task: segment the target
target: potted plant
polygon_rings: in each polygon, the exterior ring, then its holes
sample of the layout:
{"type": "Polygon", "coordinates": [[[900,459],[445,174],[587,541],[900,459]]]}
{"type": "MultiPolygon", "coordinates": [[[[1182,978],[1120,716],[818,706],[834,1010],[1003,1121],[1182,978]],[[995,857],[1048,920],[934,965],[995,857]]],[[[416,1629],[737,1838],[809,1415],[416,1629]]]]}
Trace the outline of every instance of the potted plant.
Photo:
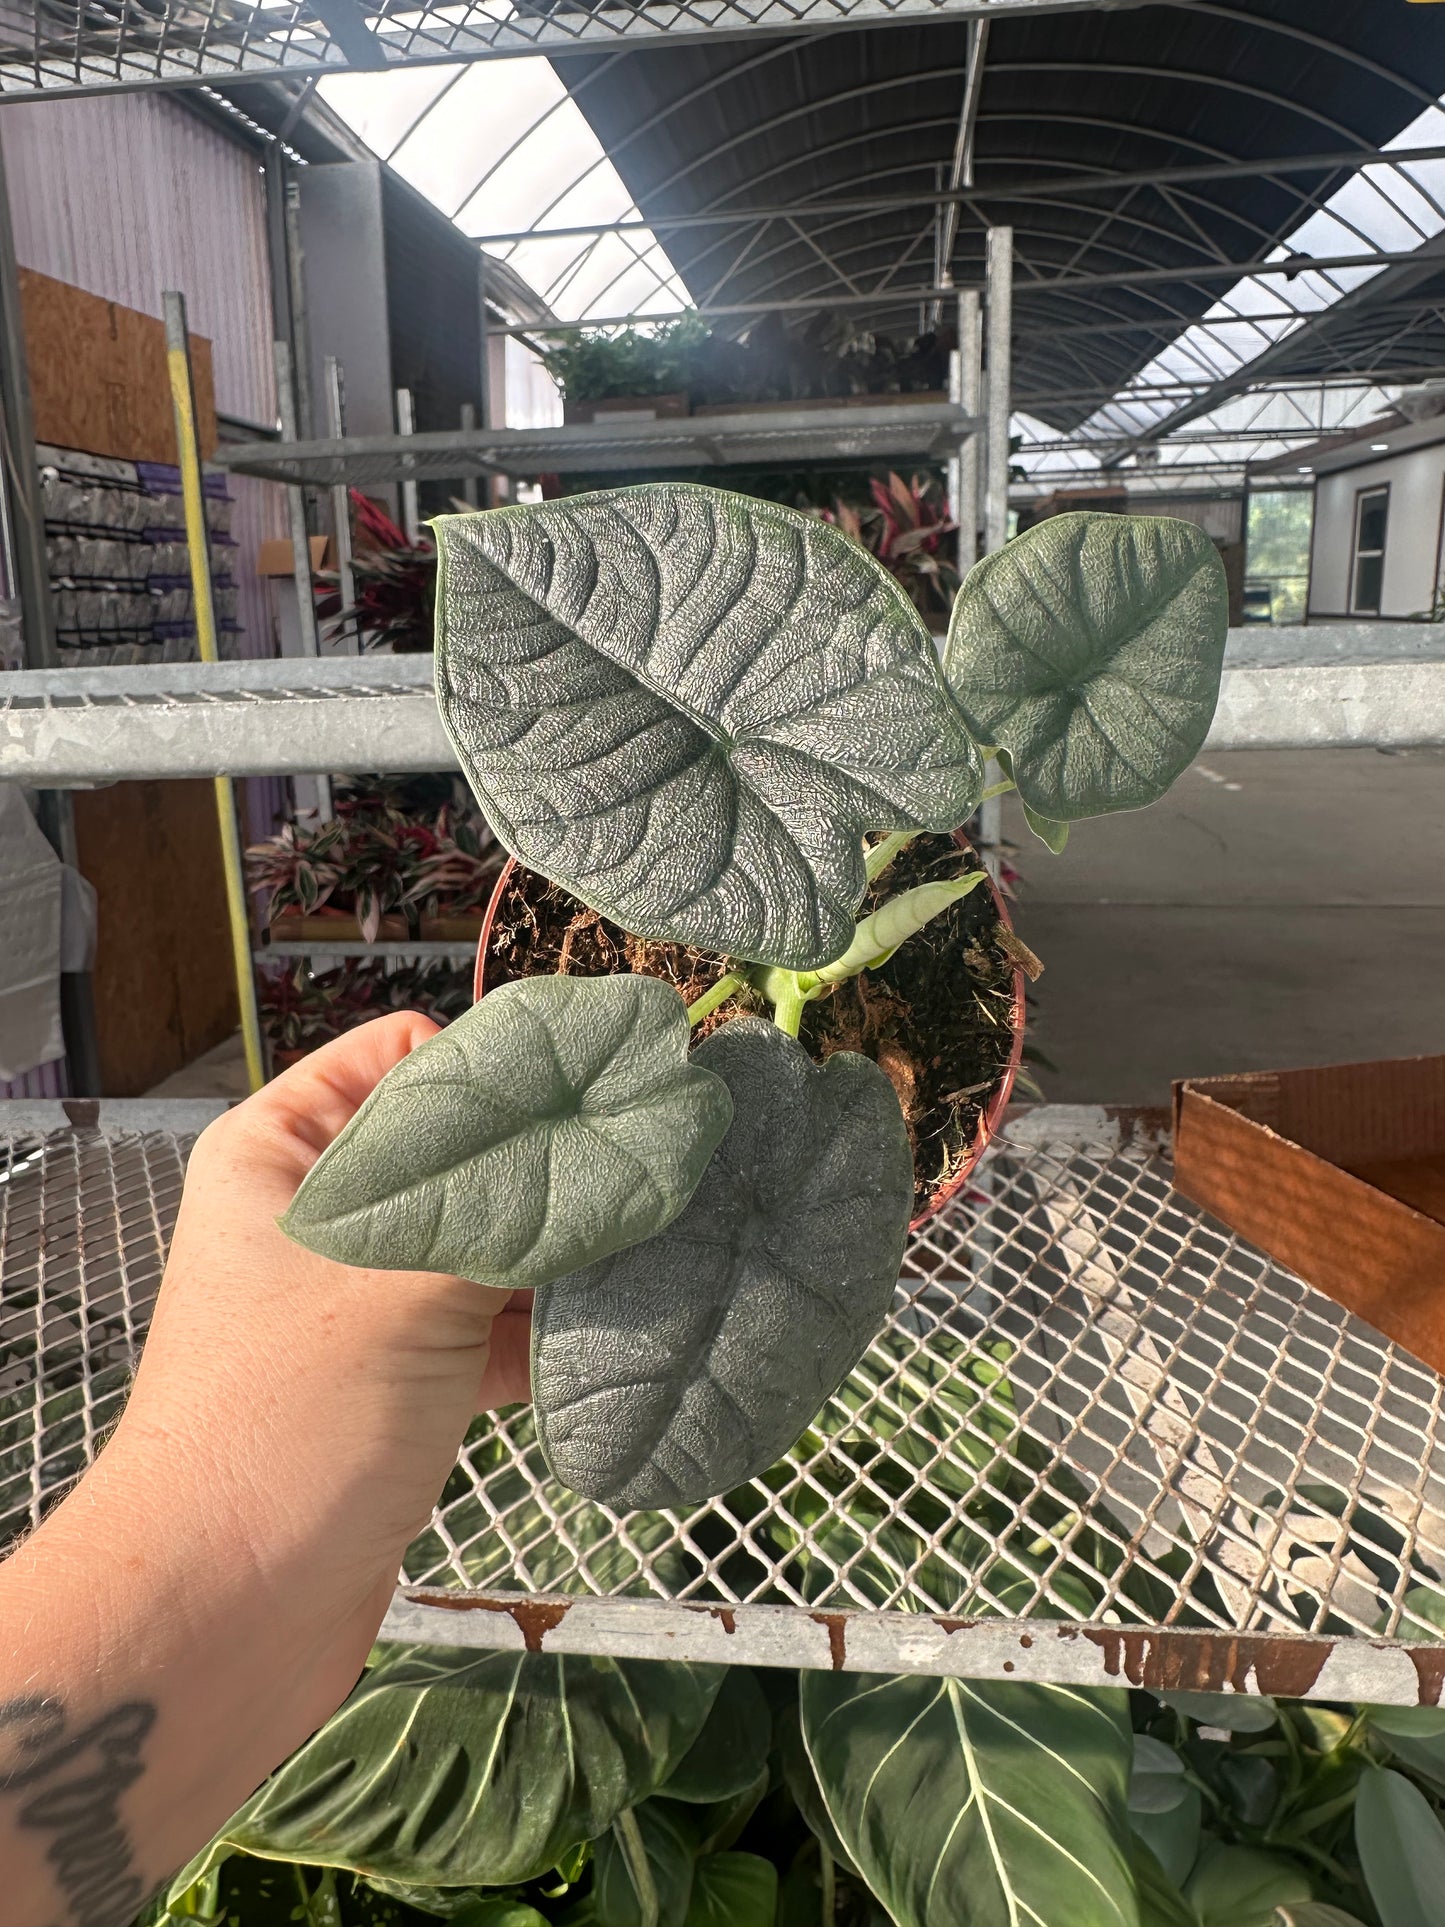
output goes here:
{"type": "MultiPolygon", "coordinates": [[[[688,484],[661,484],[438,520],[437,700],[464,770],[497,834],[524,867],[576,901],[559,939],[391,1073],[308,1176],[283,1222],[291,1236],[346,1263],[452,1272],[503,1288],[535,1288],[533,1378],[540,1441],[553,1474],[585,1496],[635,1508],[701,1502],[764,1470],[789,1446],[866,1349],[890,1303],[919,1193],[939,1177],[908,1121],[909,1080],[944,1060],[951,1008],[972,996],[975,969],[1009,1041],[978,1089],[932,1093],[992,1113],[1015,1056],[1019,1012],[1002,918],[960,929],[951,913],[989,903],[980,868],[950,841],[985,794],[985,761],[996,758],[1039,835],[1060,850],[1071,819],[1152,802],[1203,744],[1217,696],[1226,627],[1223,574],[1214,547],[1193,525],[1161,519],[1057,517],[977,565],[957,597],[942,663],[913,605],[881,565],[835,528],[779,507],[688,484]],[[883,973],[912,949],[919,989],[908,1064],[895,1061],[909,1027],[881,1010],[901,989],[883,973]],[[587,942],[600,975],[569,967],[587,942]],[[634,1360],[651,1360],[646,1396],[638,1396],[634,1360]]],[[[491,955],[512,937],[493,919],[491,955]]]]}
{"type": "Polygon", "coordinates": [[[419,913],[419,934],[424,941],[475,942],[480,939],[486,908],[495,887],[503,853],[481,826],[464,817],[454,820],[452,812],[444,805],[435,827],[433,847],[422,856],[408,899],[419,913]]]}
{"type": "Polygon", "coordinates": [[[949,540],[958,531],[937,478],[915,474],[908,483],[891,471],[886,480],[870,477],[871,507],[860,508],[839,500],[821,514],[873,554],[902,585],[921,615],[947,618],[960,580],[949,540]]]}

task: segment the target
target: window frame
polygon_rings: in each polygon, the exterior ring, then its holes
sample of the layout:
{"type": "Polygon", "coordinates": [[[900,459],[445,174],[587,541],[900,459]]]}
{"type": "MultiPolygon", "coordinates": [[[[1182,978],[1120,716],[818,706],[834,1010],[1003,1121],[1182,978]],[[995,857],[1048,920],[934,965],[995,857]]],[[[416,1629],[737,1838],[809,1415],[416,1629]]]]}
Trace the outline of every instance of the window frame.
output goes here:
{"type": "Polygon", "coordinates": [[[1383,573],[1388,537],[1391,482],[1386,480],[1359,487],[1355,490],[1350,570],[1348,582],[1348,606],[1350,615],[1380,618],[1384,584],[1383,573]],[[1379,547],[1360,551],[1360,529],[1367,499],[1384,497],[1384,533],[1379,547]],[[1363,608],[1359,605],[1358,586],[1358,569],[1361,561],[1378,557],[1381,577],[1378,599],[1374,608],[1363,608]]]}

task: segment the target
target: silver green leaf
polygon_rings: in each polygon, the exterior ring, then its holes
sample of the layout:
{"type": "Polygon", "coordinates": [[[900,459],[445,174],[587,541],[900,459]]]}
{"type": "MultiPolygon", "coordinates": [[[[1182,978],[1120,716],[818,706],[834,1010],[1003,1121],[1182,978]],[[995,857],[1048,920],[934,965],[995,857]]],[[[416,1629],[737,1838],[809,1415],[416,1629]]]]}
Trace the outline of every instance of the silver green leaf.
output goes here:
{"type": "Polygon", "coordinates": [[[727,1085],[689,1058],[686,1006],[671,985],[641,975],[600,978],[535,977],[499,987],[391,1070],[309,1173],[280,1224],[291,1238],[331,1258],[357,1266],[449,1273],[501,1288],[534,1288],[659,1231],[684,1207],[732,1116],[727,1085]]]}
{"type": "Polygon", "coordinates": [[[1194,759],[1204,742],[1217,701],[1228,622],[1228,595],[1223,566],[1211,540],[1194,524],[1166,518],[1073,514],[1049,518],[986,558],[969,573],[954,604],[945,656],[946,675],[977,739],[1007,750],[1020,797],[1036,817],[1054,824],[1154,802],[1194,759]]]}
{"type": "MultiPolygon", "coordinates": [[[[413,1647],[370,1671],[338,1712],[246,1803],[207,1850],[212,1860],[230,1849],[409,1883],[413,1887],[507,1886],[539,1878],[575,1845],[605,1833],[619,1813],[646,1797],[685,1754],[703,1725],[724,1669],[685,1663],[413,1647]]],[[[173,1893],[198,1878],[199,1860],[177,1877],[173,1893]]]]}
{"type": "Polygon", "coordinates": [[[532,1378],[539,1435],[553,1474],[575,1491],[625,1509],[675,1506],[713,1497],[767,1469],[787,1450],[858,1360],[887,1313],[902,1261],[913,1188],[912,1157],[897,1097],[884,1074],[868,1059],[842,1051],[816,1066],[795,1039],[758,1018],[744,1017],[728,1023],[695,1050],[692,1062],[720,1076],[733,1096],[734,1117],[689,1206],[662,1234],[555,1284],[533,1309],[532,1378]]]}
{"type": "Polygon", "coordinates": [[[827,964],[847,946],[864,888],[862,833],[871,830],[954,828],[968,817],[981,789],[981,763],[917,612],[892,578],[840,530],[777,505],[692,484],[666,482],[438,520],[437,691],[442,720],[498,837],[525,862],[633,932],[797,970],[827,964]]]}
{"type": "Polygon", "coordinates": [[[1133,1748],[1125,1693],[909,1676],[808,1672],[801,1677],[800,1702],[804,1737],[829,1813],[853,1860],[899,1927],[1139,1927],[1139,1911],[1129,1859],[1125,1798],[1133,1748]]]}

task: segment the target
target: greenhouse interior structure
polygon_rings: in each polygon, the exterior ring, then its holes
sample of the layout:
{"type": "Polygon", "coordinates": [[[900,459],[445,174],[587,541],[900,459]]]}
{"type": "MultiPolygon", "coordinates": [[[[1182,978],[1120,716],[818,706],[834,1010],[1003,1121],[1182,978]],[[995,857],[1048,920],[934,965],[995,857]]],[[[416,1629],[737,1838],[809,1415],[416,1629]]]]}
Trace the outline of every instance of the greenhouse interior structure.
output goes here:
{"type": "Polygon", "coordinates": [[[1445,7],[1436,0],[0,0],[0,1665],[0,1927],[889,1927],[1445,1927],[1445,7]]]}

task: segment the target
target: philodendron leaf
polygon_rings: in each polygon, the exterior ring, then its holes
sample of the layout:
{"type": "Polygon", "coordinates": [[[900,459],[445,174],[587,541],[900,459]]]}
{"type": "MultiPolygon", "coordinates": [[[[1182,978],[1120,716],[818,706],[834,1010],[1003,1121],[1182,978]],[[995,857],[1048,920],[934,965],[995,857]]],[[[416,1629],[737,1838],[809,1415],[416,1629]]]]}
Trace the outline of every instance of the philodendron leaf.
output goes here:
{"type": "Polygon", "coordinates": [[[691,1749],[660,1790],[666,1798],[704,1806],[732,1799],[751,1787],[766,1768],[772,1735],[772,1721],[766,1698],[751,1671],[745,1666],[729,1666],[706,1723],[691,1749]]]}
{"type": "Polygon", "coordinates": [[[981,788],[981,764],[918,615],[894,579],[840,530],[776,505],[691,484],[667,482],[438,520],[437,691],[442,719],[497,836],[524,861],[631,931],[797,970],[827,964],[847,946],[864,888],[864,831],[955,827],[969,816],[981,788]]]}
{"type": "Polygon", "coordinates": [[[731,1118],[731,1099],[724,1081],[687,1057],[687,1008],[672,986],[643,975],[595,978],[535,977],[501,986],[409,1055],[388,1074],[304,1180],[280,1225],[293,1239],[329,1257],[357,1266],[450,1273],[500,1288],[536,1287],[659,1231],[684,1207],[731,1118]]]}
{"type": "Polygon", "coordinates": [[[954,603],[944,669],[977,740],[1006,749],[1021,799],[1037,817],[1057,823],[1154,802],[1202,748],[1216,705],[1228,622],[1228,593],[1223,566],[1211,540],[1194,524],[1171,519],[1071,513],[1047,519],[980,562],[968,575],[954,603]]]}
{"type": "MultiPolygon", "coordinates": [[[[412,1647],[369,1672],[342,1707],[238,1812],[206,1852],[213,1859],[233,1847],[268,1858],[335,1867],[422,1887],[509,1886],[541,1877],[574,1845],[604,1833],[619,1813],[646,1797],[681,1759],[700,1730],[721,1682],[722,1668],[684,1663],[412,1647]]],[[[196,1879],[199,1860],[177,1877],[173,1893],[196,1879]]]]}
{"type": "Polygon", "coordinates": [[[698,1861],[684,1927],[774,1927],[778,1893],[778,1874],[772,1862],[752,1853],[730,1851],[706,1855],[698,1861]]]}
{"type": "Polygon", "coordinates": [[[1173,1749],[1146,1735],[1136,1735],[1127,1803],[1131,1814],[1163,1814],[1182,1804],[1190,1788],[1184,1777],[1185,1763],[1173,1749]]]}
{"type": "MultiPolygon", "coordinates": [[[[649,1799],[634,1810],[637,1832],[658,1903],[656,1927],[683,1927],[693,1884],[694,1862],[699,1843],[694,1822],[688,1809],[649,1799]]],[[[596,1842],[593,1902],[599,1927],[645,1927],[646,1918],[622,1840],[615,1828],[596,1842]]]]}
{"type": "Polygon", "coordinates": [[[840,1051],[819,1068],[793,1038],[763,1020],[744,1016],[725,1025],[693,1052],[693,1063],[720,1076],[733,1097],[734,1119],[686,1210],[660,1235],[553,1285],[533,1308],[532,1379],[539,1436],[554,1475],[577,1492],[624,1509],[675,1506],[714,1497],[767,1469],[790,1446],[861,1356],[888,1311],[902,1259],[913,1189],[912,1157],[897,1097],[883,1072],[867,1058],[840,1051]]]}
{"type": "Polygon", "coordinates": [[[1278,1907],[1311,1899],[1310,1879],[1295,1862],[1250,1848],[1213,1841],[1205,1845],[1183,1891],[1203,1927],[1274,1927],[1278,1907]]]}
{"type": "Polygon", "coordinates": [[[885,962],[906,941],[961,898],[986,881],[987,871],[981,869],[961,878],[916,886],[890,899],[858,924],[852,941],[840,957],[813,974],[819,982],[838,983],[885,962]]]}
{"type": "Polygon", "coordinates": [[[1126,1696],[1121,1692],[907,1676],[804,1672],[799,1691],[803,1733],[828,1810],[857,1867],[899,1927],[1139,1927],[1139,1910],[1127,1850],[1125,1798],[1132,1751],[1126,1696]]]}
{"type": "Polygon", "coordinates": [[[1367,1767],[1360,1778],[1354,1818],[1354,1838],[1369,1894],[1383,1927],[1438,1927],[1442,1897],[1445,1893],[1445,1829],[1421,1790],[1394,1770],[1367,1767]]]}

